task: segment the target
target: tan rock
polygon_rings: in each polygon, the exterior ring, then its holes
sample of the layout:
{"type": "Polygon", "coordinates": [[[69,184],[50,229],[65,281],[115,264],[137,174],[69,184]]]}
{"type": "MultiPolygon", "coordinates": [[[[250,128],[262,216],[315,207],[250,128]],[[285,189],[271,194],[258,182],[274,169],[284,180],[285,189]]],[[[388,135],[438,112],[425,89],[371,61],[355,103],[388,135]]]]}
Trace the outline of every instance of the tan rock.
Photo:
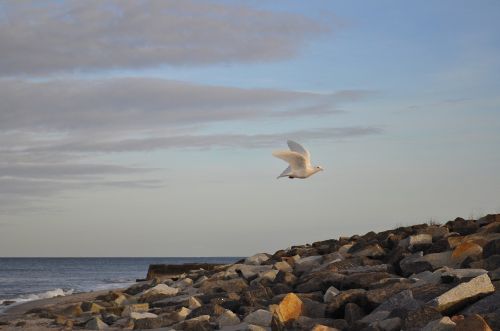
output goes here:
{"type": "Polygon", "coordinates": [[[474,278],[468,282],[462,283],[453,288],[434,299],[430,301],[430,304],[436,308],[439,312],[446,312],[452,310],[457,307],[461,306],[464,302],[471,301],[487,294],[494,292],[495,289],[487,273],[474,278]]]}
{"type": "Polygon", "coordinates": [[[319,324],[316,324],[311,331],[337,331],[337,329],[323,325],[319,324]]]}
{"type": "Polygon", "coordinates": [[[455,331],[492,331],[491,327],[487,324],[487,323],[480,315],[476,314],[468,316],[466,318],[458,322],[456,325],[455,331]]]}
{"type": "Polygon", "coordinates": [[[147,303],[142,303],[140,304],[134,304],[126,306],[121,315],[123,317],[128,317],[134,312],[142,313],[143,312],[147,312],[149,309],[149,304],[147,303]]]}
{"type": "Polygon", "coordinates": [[[241,322],[237,315],[231,311],[230,310],[226,310],[218,317],[217,322],[219,326],[219,328],[223,328],[225,326],[239,325],[241,322]]]}
{"type": "Polygon", "coordinates": [[[293,293],[288,293],[282,300],[279,304],[276,313],[279,319],[283,323],[287,323],[288,321],[292,321],[298,318],[302,314],[303,308],[303,303],[301,299],[297,295],[293,293]]]}
{"type": "Polygon", "coordinates": [[[193,310],[202,306],[202,304],[200,300],[198,298],[194,297],[190,297],[188,301],[188,308],[192,310],[193,310]]]}

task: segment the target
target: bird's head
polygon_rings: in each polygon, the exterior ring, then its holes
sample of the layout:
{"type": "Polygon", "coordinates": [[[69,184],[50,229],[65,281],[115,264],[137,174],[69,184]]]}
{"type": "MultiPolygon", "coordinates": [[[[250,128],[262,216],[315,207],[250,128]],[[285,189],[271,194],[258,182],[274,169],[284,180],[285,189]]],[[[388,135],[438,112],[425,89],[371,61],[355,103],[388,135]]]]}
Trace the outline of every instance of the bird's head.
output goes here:
{"type": "Polygon", "coordinates": [[[317,166],[315,167],[317,171],[322,171],[325,169],[321,166],[317,166]]]}

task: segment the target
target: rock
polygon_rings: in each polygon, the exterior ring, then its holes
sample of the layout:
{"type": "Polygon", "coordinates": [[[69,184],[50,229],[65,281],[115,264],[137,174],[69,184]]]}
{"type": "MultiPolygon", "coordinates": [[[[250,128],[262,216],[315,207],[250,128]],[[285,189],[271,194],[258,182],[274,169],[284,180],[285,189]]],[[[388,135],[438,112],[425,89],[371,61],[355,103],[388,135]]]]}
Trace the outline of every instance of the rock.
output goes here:
{"type": "Polygon", "coordinates": [[[441,279],[443,279],[443,282],[459,281],[463,279],[467,279],[474,278],[480,275],[489,273],[487,272],[489,271],[482,269],[454,269],[445,267],[439,270],[441,270],[441,279]]]}
{"type": "Polygon", "coordinates": [[[293,272],[293,269],[288,263],[284,261],[279,261],[281,262],[276,262],[273,267],[276,269],[276,270],[290,273],[293,272]]]}
{"type": "Polygon", "coordinates": [[[455,266],[456,264],[452,259],[452,252],[450,251],[446,251],[444,252],[427,254],[422,257],[422,260],[427,262],[431,264],[432,268],[435,269],[440,268],[446,266],[455,266]]]}
{"type": "Polygon", "coordinates": [[[264,262],[268,261],[270,259],[270,255],[265,253],[259,253],[252,256],[248,257],[244,260],[244,263],[250,265],[260,265],[264,262]]]}
{"type": "Polygon", "coordinates": [[[249,314],[244,318],[244,322],[249,323],[247,324],[252,324],[265,327],[269,327],[271,324],[272,316],[271,312],[268,311],[263,309],[259,309],[249,314]]]}
{"type": "Polygon", "coordinates": [[[248,329],[245,329],[245,331],[267,331],[270,329],[267,327],[263,327],[258,325],[246,324],[248,325],[248,329]]]}
{"type": "Polygon", "coordinates": [[[478,314],[474,314],[466,317],[461,321],[459,321],[456,325],[455,331],[472,331],[470,330],[479,331],[492,331],[492,330],[485,320],[479,315],[478,314]]]}
{"type": "Polygon", "coordinates": [[[482,268],[487,270],[490,271],[500,268],[500,254],[495,254],[497,255],[492,255],[485,259],[475,262],[471,263],[470,266],[472,268],[482,268]]]}
{"type": "Polygon", "coordinates": [[[261,274],[271,270],[273,266],[269,265],[252,265],[240,264],[236,264],[227,269],[227,272],[231,273],[232,272],[236,272],[241,275],[241,276],[247,280],[251,280],[258,277],[260,273],[261,274]]]}
{"type": "Polygon", "coordinates": [[[182,274],[197,269],[212,270],[222,265],[219,264],[193,263],[188,263],[184,264],[152,264],[149,266],[147,275],[146,280],[152,280],[156,278],[164,279],[165,278],[177,277],[182,274]]]}
{"type": "Polygon", "coordinates": [[[431,246],[433,240],[432,235],[428,234],[416,234],[418,235],[413,235],[409,236],[405,239],[399,242],[399,246],[412,251],[422,250],[431,246]]]}
{"type": "Polygon", "coordinates": [[[373,306],[377,306],[379,305],[394,295],[402,291],[411,287],[411,283],[394,283],[396,284],[391,284],[385,287],[371,290],[367,291],[366,294],[367,302],[373,306]]]}
{"type": "Polygon", "coordinates": [[[301,299],[297,295],[293,293],[288,293],[279,304],[277,309],[276,314],[280,322],[285,324],[296,319],[302,314],[303,310],[303,303],[301,299]]]}
{"type": "Polygon", "coordinates": [[[355,245],[349,249],[348,253],[358,257],[366,257],[377,258],[385,256],[385,252],[383,248],[377,243],[372,243],[359,248],[355,245]]]}
{"type": "Polygon", "coordinates": [[[124,309],[121,315],[123,317],[130,317],[133,312],[141,313],[146,312],[149,310],[149,304],[147,303],[142,303],[140,304],[135,304],[127,305],[124,309]]]}
{"type": "Polygon", "coordinates": [[[105,308],[95,303],[84,301],[86,302],[82,302],[80,306],[81,306],[82,311],[85,312],[98,313],[102,310],[106,309],[105,308]]]}
{"type": "Polygon", "coordinates": [[[496,268],[496,269],[489,272],[488,273],[489,276],[492,281],[496,281],[500,280],[500,268],[496,268]]]}
{"type": "Polygon", "coordinates": [[[334,328],[319,324],[317,324],[310,330],[313,331],[338,331],[338,329],[334,328]]]}
{"type": "Polygon", "coordinates": [[[292,273],[291,272],[279,271],[276,276],[273,282],[275,283],[279,283],[284,284],[290,286],[294,286],[297,282],[298,278],[292,273]]]}
{"type": "Polygon", "coordinates": [[[366,290],[362,289],[353,289],[349,290],[343,291],[335,297],[334,296],[327,306],[326,313],[327,317],[343,316],[344,311],[346,303],[352,302],[362,306],[366,303],[366,290]]]}
{"type": "Polygon", "coordinates": [[[225,280],[213,279],[209,279],[202,283],[200,287],[200,292],[205,293],[209,293],[220,292],[220,290],[227,292],[241,293],[248,288],[248,283],[244,280],[240,278],[225,280]]]}
{"type": "Polygon", "coordinates": [[[471,234],[477,231],[479,227],[477,223],[476,223],[472,220],[465,220],[461,218],[457,218],[452,222],[448,222],[447,225],[450,229],[450,230],[454,232],[458,232],[461,235],[466,235],[471,234]]]}
{"type": "Polygon", "coordinates": [[[369,324],[373,322],[379,321],[388,318],[392,311],[397,308],[408,310],[415,310],[419,308],[420,304],[414,299],[411,290],[404,290],[385,301],[369,314],[361,319],[361,322],[369,324]]]}
{"type": "Polygon", "coordinates": [[[202,306],[202,304],[200,300],[195,297],[191,296],[193,297],[189,297],[188,302],[188,307],[191,311],[192,310],[196,309],[202,306]]]}
{"type": "Polygon", "coordinates": [[[449,317],[445,316],[437,320],[432,321],[427,324],[421,331],[451,331],[455,330],[456,325],[449,317]]]}
{"type": "Polygon", "coordinates": [[[465,303],[474,301],[487,294],[494,292],[495,289],[487,274],[482,275],[474,278],[468,282],[462,283],[453,288],[434,299],[429,304],[441,312],[448,312],[456,310],[462,307],[465,303]]]}
{"type": "Polygon", "coordinates": [[[485,314],[492,313],[500,309],[500,291],[497,290],[495,293],[491,294],[482,299],[478,300],[478,301],[462,310],[461,313],[465,315],[478,314],[484,315],[485,314]]]}
{"type": "Polygon", "coordinates": [[[336,296],[341,292],[336,288],[334,286],[330,286],[326,291],[324,295],[323,300],[326,303],[330,303],[333,299],[336,296]]]}
{"type": "Polygon", "coordinates": [[[483,248],[477,244],[472,242],[466,242],[459,244],[453,251],[451,257],[452,262],[457,265],[461,263],[463,261],[468,257],[477,257],[481,256],[483,252],[483,248]]]}
{"type": "Polygon", "coordinates": [[[361,288],[368,289],[371,284],[379,281],[383,279],[395,277],[394,276],[386,272],[368,272],[366,273],[360,273],[352,274],[345,278],[341,283],[341,289],[344,290],[344,289],[361,288]]]}
{"type": "Polygon", "coordinates": [[[141,302],[151,302],[160,300],[169,297],[175,296],[179,292],[179,288],[174,288],[164,284],[159,284],[145,291],[140,295],[139,300],[141,302]]]}
{"type": "Polygon", "coordinates": [[[196,318],[195,318],[182,322],[182,328],[176,327],[178,328],[174,327],[177,325],[172,326],[173,329],[181,329],[185,331],[209,331],[213,330],[213,328],[210,323],[209,320],[209,316],[200,316],[196,318]]]}
{"type": "Polygon", "coordinates": [[[222,328],[226,326],[231,326],[240,324],[241,322],[237,315],[231,311],[229,310],[225,310],[219,317],[217,321],[219,328],[222,328]]]}
{"type": "Polygon", "coordinates": [[[484,315],[484,318],[490,327],[494,330],[500,330],[500,310],[496,310],[495,312],[489,313],[484,315]]]}
{"type": "Polygon", "coordinates": [[[430,226],[428,227],[417,231],[417,234],[430,234],[432,238],[432,241],[436,242],[449,234],[449,230],[447,227],[435,226],[430,226]]]}
{"type": "Polygon", "coordinates": [[[496,239],[489,242],[484,246],[483,251],[483,258],[487,258],[493,255],[495,255],[500,254],[500,239],[496,239]]]}
{"type": "Polygon", "coordinates": [[[408,276],[409,275],[419,273],[426,271],[433,270],[431,263],[423,259],[423,252],[422,251],[415,253],[404,258],[398,263],[404,275],[408,276]]]}
{"type": "Polygon", "coordinates": [[[320,266],[321,263],[323,259],[324,258],[320,255],[316,255],[314,256],[310,256],[302,258],[295,262],[295,271],[298,273],[309,271],[319,266],[320,266]]]}
{"type": "Polygon", "coordinates": [[[92,319],[88,321],[85,325],[85,328],[91,330],[103,330],[109,328],[109,326],[105,323],[98,317],[93,317],[92,319]]]}
{"type": "Polygon", "coordinates": [[[408,310],[404,309],[399,311],[399,314],[397,311],[393,311],[393,314],[397,315],[401,315],[403,318],[402,328],[406,330],[407,329],[423,328],[430,322],[439,319],[443,316],[434,308],[424,305],[415,310],[408,310]]]}
{"type": "Polygon", "coordinates": [[[157,315],[152,313],[146,312],[141,313],[137,312],[133,312],[130,314],[130,318],[136,320],[150,318],[156,318],[159,316],[157,315]]]}
{"type": "Polygon", "coordinates": [[[325,318],[326,304],[312,300],[307,298],[303,298],[302,300],[301,298],[303,305],[301,315],[312,318],[325,318]]]}
{"type": "Polygon", "coordinates": [[[377,322],[376,325],[381,331],[399,331],[401,328],[402,323],[401,318],[397,317],[393,317],[395,318],[390,318],[377,322]]]}
{"type": "Polygon", "coordinates": [[[353,303],[348,303],[345,305],[345,309],[344,318],[347,322],[350,325],[355,324],[354,323],[362,318],[365,314],[364,312],[357,304],[353,303]]]}

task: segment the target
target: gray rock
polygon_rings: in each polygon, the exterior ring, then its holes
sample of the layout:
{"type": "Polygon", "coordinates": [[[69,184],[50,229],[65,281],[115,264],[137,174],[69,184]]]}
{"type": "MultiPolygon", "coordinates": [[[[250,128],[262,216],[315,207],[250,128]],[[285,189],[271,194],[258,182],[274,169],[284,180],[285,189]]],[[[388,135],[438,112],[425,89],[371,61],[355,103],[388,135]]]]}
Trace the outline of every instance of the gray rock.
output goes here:
{"type": "Polygon", "coordinates": [[[497,290],[496,292],[483,298],[461,311],[461,314],[467,315],[478,314],[482,315],[494,312],[500,309],[500,291],[497,290]]]}
{"type": "Polygon", "coordinates": [[[432,235],[428,234],[418,234],[416,235],[411,235],[404,239],[399,242],[399,246],[410,250],[417,250],[429,247],[432,245],[432,239],[433,241],[432,235]]]}
{"type": "Polygon", "coordinates": [[[452,331],[455,329],[456,323],[453,322],[449,317],[445,316],[438,320],[436,320],[429,322],[423,329],[422,327],[422,331],[452,331]]]}
{"type": "Polygon", "coordinates": [[[272,314],[268,311],[263,309],[259,309],[249,314],[244,318],[244,322],[265,327],[269,327],[271,324],[272,318],[272,314]]]}
{"type": "Polygon", "coordinates": [[[420,307],[420,303],[414,299],[411,290],[404,290],[394,295],[385,301],[376,308],[373,312],[361,319],[362,322],[369,324],[378,321],[386,319],[394,309],[398,308],[408,310],[415,310],[420,307]]]}
{"type": "Polygon", "coordinates": [[[321,263],[323,259],[324,258],[320,255],[313,255],[315,256],[310,256],[302,258],[295,262],[295,271],[299,273],[309,271],[319,266],[320,266],[321,263]]]}
{"type": "Polygon", "coordinates": [[[258,253],[245,259],[244,263],[250,265],[260,265],[264,262],[270,259],[270,255],[265,253],[258,253]]]}
{"type": "Polygon", "coordinates": [[[377,322],[376,325],[381,331],[399,331],[401,328],[402,322],[401,318],[397,317],[394,317],[377,322]]]}
{"type": "Polygon", "coordinates": [[[326,303],[330,303],[333,299],[336,296],[341,292],[336,288],[333,286],[332,286],[328,288],[324,295],[323,300],[326,303]]]}
{"type": "Polygon", "coordinates": [[[385,256],[385,252],[383,248],[377,243],[367,245],[361,249],[353,251],[355,247],[354,245],[348,252],[354,256],[361,257],[368,257],[377,258],[385,256]]]}
{"type": "Polygon", "coordinates": [[[423,259],[423,252],[421,251],[410,255],[402,259],[399,263],[399,265],[404,275],[409,275],[419,273],[426,271],[433,270],[431,263],[423,259]]]}
{"type": "Polygon", "coordinates": [[[480,297],[494,292],[496,290],[487,274],[482,275],[474,278],[468,282],[462,283],[446,292],[429,302],[429,304],[441,312],[451,312],[461,307],[465,303],[479,299],[480,297]]]}
{"type": "Polygon", "coordinates": [[[91,330],[102,330],[107,329],[110,327],[105,323],[98,317],[94,317],[85,324],[85,328],[91,330]]]}
{"type": "Polygon", "coordinates": [[[500,280],[500,268],[496,268],[496,269],[489,272],[488,274],[491,280],[494,281],[500,280]]]}
{"type": "Polygon", "coordinates": [[[225,310],[219,317],[217,320],[217,322],[219,326],[219,328],[222,328],[226,326],[232,326],[240,324],[241,322],[239,318],[236,314],[229,310],[225,310]]]}
{"type": "Polygon", "coordinates": [[[487,258],[493,255],[495,255],[500,254],[500,239],[496,239],[489,242],[483,247],[483,258],[487,258]]]}

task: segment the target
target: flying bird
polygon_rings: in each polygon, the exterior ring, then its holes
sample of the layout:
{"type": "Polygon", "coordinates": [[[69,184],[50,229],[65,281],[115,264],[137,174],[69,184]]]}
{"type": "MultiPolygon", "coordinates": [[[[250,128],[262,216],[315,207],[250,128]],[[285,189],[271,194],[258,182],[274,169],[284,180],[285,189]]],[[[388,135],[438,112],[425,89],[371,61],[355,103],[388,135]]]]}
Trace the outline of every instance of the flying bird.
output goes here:
{"type": "Polygon", "coordinates": [[[275,151],[271,154],[276,157],[281,159],[290,164],[277,178],[278,179],[282,177],[287,177],[291,179],[295,178],[299,178],[303,179],[307,178],[316,173],[324,169],[320,166],[312,166],[310,159],[310,153],[302,146],[299,143],[289,140],[288,139],[287,143],[291,151],[275,151]]]}

